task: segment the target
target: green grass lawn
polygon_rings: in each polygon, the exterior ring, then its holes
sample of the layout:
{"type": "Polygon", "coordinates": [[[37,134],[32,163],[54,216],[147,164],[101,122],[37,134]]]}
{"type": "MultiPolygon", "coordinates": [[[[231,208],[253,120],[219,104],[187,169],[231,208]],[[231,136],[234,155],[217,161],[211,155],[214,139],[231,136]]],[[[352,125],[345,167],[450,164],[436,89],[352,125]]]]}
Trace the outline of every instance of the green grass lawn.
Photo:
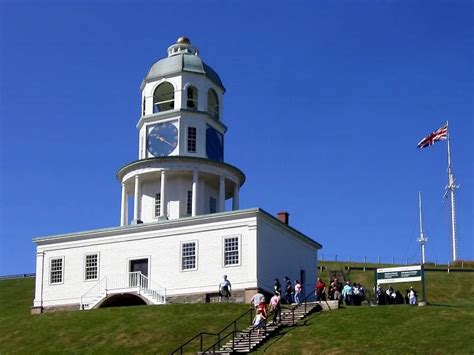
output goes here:
{"type": "MultiPolygon", "coordinates": [[[[167,354],[200,331],[216,332],[247,309],[247,304],[195,304],[109,308],[89,311],[61,312],[30,316],[34,287],[34,279],[0,280],[0,354],[18,353],[22,354],[53,353],[132,353],[136,354],[149,353],[167,354]]],[[[425,307],[393,306],[373,307],[353,307],[312,315],[301,325],[284,331],[260,348],[258,352],[309,354],[323,351],[327,353],[398,353],[405,353],[474,354],[474,273],[458,273],[426,272],[428,300],[432,305],[425,307]]],[[[351,270],[348,276],[354,281],[369,285],[373,284],[373,273],[351,270]]]]}
{"type": "Polygon", "coordinates": [[[18,279],[12,280],[0,281],[0,354],[13,353],[31,354],[46,353],[99,353],[103,354],[132,353],[138,354],[149,353],[168,354],[190,337],[201,331],[217,332],[229,322],[248,309],[248,305],[238,304],[192,304],[157,306],[142,306],[115,308],[107,308],[89,311],[61,312],[38,315],[30,315],[30,308],[33,299],[34,279],[18,279]]]}

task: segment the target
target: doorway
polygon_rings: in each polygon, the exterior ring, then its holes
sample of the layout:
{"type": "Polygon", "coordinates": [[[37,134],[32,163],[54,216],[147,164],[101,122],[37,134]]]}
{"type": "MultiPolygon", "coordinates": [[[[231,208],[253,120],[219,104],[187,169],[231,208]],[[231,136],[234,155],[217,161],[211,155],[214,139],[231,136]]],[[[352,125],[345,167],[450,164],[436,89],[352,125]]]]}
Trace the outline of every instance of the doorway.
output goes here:
{"type": "Polygon", "coordinates": [[[147,288],[148,286],[148,282],[137,275],[136,272],[140,272],[143,276],[148,277],[148,266],[149,262],[148,258],[143,258],[139,259],[129,260],[129,283],[130,287],[137,287],[139,286],[147,288]]]}

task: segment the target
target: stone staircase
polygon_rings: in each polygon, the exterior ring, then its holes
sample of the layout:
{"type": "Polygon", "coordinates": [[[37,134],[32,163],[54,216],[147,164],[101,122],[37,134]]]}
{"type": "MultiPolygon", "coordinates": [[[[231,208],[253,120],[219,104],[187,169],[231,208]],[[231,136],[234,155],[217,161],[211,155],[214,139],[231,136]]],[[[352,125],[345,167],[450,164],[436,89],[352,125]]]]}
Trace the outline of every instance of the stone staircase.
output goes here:
{"type": "MultiPolygon", "coordinates": [[[[269,316],[268,323],[265,329],[263,327],[260,331],[260,335],[257,335],[257,331],[253,325],[241,331],[236,333],[233,339],[229,341],[217,351],[213,352],[207,352],[207,354],[214,353],[226,354],[239,353],[248,353],[252,351],[284,327],[290,327],[295,325],[299,321],[303,319],[310,314],[318,310],[322,310],[322,305],[318,302],[306,302],[306,310],[304,304],[297,306],[294,310],[282,308],[281,322],[273,326],[270,321],[271,316],[269,316]]],[[[334,307],[337,308],[337,303],[334,307]]]]}

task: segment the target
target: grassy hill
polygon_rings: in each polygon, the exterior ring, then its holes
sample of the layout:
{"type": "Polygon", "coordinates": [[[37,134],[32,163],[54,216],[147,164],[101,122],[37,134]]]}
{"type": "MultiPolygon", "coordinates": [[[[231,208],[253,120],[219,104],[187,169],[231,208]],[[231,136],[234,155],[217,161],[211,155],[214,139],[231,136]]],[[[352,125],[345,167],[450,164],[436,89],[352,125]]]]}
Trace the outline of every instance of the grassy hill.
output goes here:
{"type": "MultiPolygon", "coordinates": [[[[62,312],[33,316],[29,313],[33,298],[34,279],[0,280],[0,354],[19,353],[137,353],[154,353],[167,354],[193,335],[204,330],[215,332],[247,309],[248,305],[236,304],[192,304],[148,307],[144,306],[102,309],[83,312],[62,312]]],[[[426,272],[428,298],[432,305],[427,307],[394,306],[372,307],[351,307],[331,312],[318,313],[309,317],[304,324],[284,331],[261,347],[259,352],[282,354],[291,353],[310,354],[324,351],[328,353],[340,353],[350,351],[355,354],[372,353],[432,353],[473,354],[474,342],[472,338],[472,325],[474,321],[474,273],[458,273],[426,272]]],[[[363,283],[367,286],[372,285],[373,272],[367,272],[351,270],[348,275],[352,281],[363,283]]],[[[332,269],[342,265],[331,264],[332,269]]]]}

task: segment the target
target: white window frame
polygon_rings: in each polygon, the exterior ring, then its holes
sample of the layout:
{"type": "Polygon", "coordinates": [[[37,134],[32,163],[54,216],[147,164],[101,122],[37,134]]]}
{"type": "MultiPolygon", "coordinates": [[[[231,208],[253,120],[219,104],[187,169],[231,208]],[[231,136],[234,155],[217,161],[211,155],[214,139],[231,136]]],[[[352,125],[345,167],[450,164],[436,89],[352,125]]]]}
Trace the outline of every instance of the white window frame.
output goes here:
{"type": "Polygon", "coordinates": [[[192,197],[192,190],[187,190],[186,195],[186,215],[188,215],[188,216],[192,214],[192,207],[193,209],[192,202],[193,204],[192,197]]]}
{"type": "Polygon", "coordinates": [[[88,253],[84,254],[83,265],[83,279],[85,282],[96,281],[100,279],[100,253],[98,252],[90,252],[92,253],[88,253]],[[92,255],[96,255],[97,259],[97,263],[96,267],[97,271],[96,274],[97,274],[96,278],[93,278],[87,279],[87,257],[92,255]]]}
{"type": "Polygon", "coordinates": [[[55,257],[50,257],[49,260],[49,285],[53,286],[56,285],[60,285],[64,284],[65,268],[65,257],[63,256],[57,256],[55,257]],[[52,282],[52,264],[53,260],[61,260],[61,282],[52,282]]]}
{"type": "Polygon", "coordinates": [[[186,241],[181,241],[180,243],[179,256],[180,254],[179,263],[179,270],[182,272],[198,271],[198,257],[199,245],[198,240],[188,240],[186,241]],[[183,266],[183,245],[185,244],[189,244],[194,242],[195,246],[195,256],[194,254],[195,262],[195,267],[193,268],[184,269],[183,266]]]}
{"type": "Polygon", "coordinates": [[[197,153],[197,128],[193,126],[187,126],[186,133],[187,151],[189,153],[197,153]],[[194,129],[194,150],[191,150],[190,147],[190,129],[194,129]]]}
{"type": "Polygon", "coordinates": [[[228,267],[232,267],[241,266],[242,254],[241,235],[233,235],[229,236],[224,236],[222,239],[222,267],[226,268],[228,267]],[[237,239],[238,251],[238,262],[234,264],[230,264],[226,265],[226,252],[225,248],[226,242],[229,239],[237,239]]]}
{"type": "Polygon", "coordinates": [[[157,192],[156,194],[155,192],[154,205],[154,211],[153,209],[154,218],[158,218],[160,216],[161,212],[161,192],[157,192]]]}

